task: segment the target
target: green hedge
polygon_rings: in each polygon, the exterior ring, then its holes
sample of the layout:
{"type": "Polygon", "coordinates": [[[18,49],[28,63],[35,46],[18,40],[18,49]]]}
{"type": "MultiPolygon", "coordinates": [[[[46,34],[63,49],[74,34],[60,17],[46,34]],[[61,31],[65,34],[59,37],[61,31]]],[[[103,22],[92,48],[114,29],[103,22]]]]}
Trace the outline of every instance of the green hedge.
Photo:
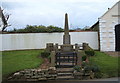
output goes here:
{"type": "Polygon", "coordinates": [[[85,51],[85,55],[86,54],[89,56],[94,56],[95,54],[96,53],[92,50],[90,51],[85,51]]]}
{"type": "Polygon", "coordinates": [[[82,56],[82,61],[85,61],[87,58],[87,56],[82,56]]]}
{"type": "Polygon", "coordinates": [[[50,58],[50,53],[45,51],[41,53],[41,57],[44,58],[50,58]]]}
{"type": "Polygon", "coordinates": [[[28,25],[23,29],[16,29],[8,31],[6,32],[13,33],[47,33],[58,32],[62,32],[65,31],[61,28],[56,26],[49,25],[51,26],[45,26],[41,25],[37,26],[36,25],[32,26],[33,25],[28,25]]]}

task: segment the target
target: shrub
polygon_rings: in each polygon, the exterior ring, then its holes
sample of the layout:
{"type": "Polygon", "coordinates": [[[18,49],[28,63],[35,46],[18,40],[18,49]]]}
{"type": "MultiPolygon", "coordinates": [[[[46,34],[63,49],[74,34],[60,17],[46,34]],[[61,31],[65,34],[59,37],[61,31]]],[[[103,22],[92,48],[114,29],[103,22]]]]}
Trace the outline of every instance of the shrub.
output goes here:
{"type": "Polygon", "coordinates": [[[92,69],[93,68],[89,65],[87,65],[84,67],[84,71],[87,72],[91,71],[92,69]]]}
{"type": "Polygon", "coordinates": [[[48,59],[52,58],[50,57],[52,56],[48,56],[48,59]]]}
{"type": "Polygon", "coordinates": [[[91,68],[93,72],[99,72],[100,70],[100,68],[96,65],[92,65],[91,68]]]}
{"type": "Polygon", "coordinates": [[[44,58],[49,58],[50,54],[51,53],[45,51],[41,53],[41,57],[44,58]]]}
{"type": "Polygon", "coordinates": [[[51,62],[51,56],[50,55],[46,58],[48,58],[49,62],[51,62]]]}
{"type": "Polygon", "coordinates": [[[96,72],[94,75],[95,78],[102,78],[103,76],[104,75],[100,72],[96,72]]]}
{"type": "Polygon", "coordinates": [[[74,69],[75,70],[79,72],[81,69],[81,67],[79,66],[75,66],[74,69]]]}
{"type": "Polygon", "coordinates": [[[82,56],[82,61],[85,61],[87,58],[87,56],[82,56]]]}
{"type": "Polygon", "coordinates": [[[98,72],[100,71],[100,68],[96,65],[92,63],[92,64],[84,62],[82,63],[82,67],[83,67],[85,71],[89,71],[98,72]]]}
{"type": "Polygon", "coordinates": [[[90,51],[85,51],[85,55],[86,54],[89,56],[94,56],[95,54],[96,53],[92,50],[90,51]]]}
{"type": "Polygon", "coordinates": [[[85,62],[82,62],[81,66],[84,67],[89,64],[85,62]]]}

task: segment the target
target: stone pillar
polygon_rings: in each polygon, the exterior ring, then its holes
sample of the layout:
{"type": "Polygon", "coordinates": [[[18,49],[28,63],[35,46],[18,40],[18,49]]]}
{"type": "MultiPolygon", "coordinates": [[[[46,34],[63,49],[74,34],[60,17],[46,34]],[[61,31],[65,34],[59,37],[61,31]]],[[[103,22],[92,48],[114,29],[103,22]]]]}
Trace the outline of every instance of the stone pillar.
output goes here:
{"type": "Polygon", "coordinates": [[[77,66],[81,66],[82,62],[82,57],[81,52],[82,51],[78,50],[77,55],[77,66]]]}
{"type": "Polygon", "coordinates": [[[89,45],[88,43],[83,43],[83,50],[88,51],[89,50],[93,50],[89,45]]]}
{"type": "Polygon", "coordinates": [[[50,55],[51,57],[51,67],[55,67],[55,55],[56,55],[55,51],[52,51],[50,55]]]}
{"type": "Polygon", "coordinates": [[[87,50],[88,48],[88,43],[83,43],[83,50],[87,50]]]}
{"type": "Polygon", "coordinates": [[[78,44],[75,44],[75,51],[78,52],[79,48],[78,44]]]}
{"type": "Polygon", "coordinates": [[[58,53],[58,43],[56,43],[54,48],[56,53],[57,51],[58,53]]]}
{"type": "Polygon", "coordinates": [[[54,44],[52,43],[47,43],[46,46],[46,51],[49,52],[53,51],[54,49],[54,44]]]}
{"type": "Polygon", "coordinates": [[[65,22],[64,31],[63,40],[63,44],[71,44],[70,39],[69,31],[68,20],[68,16],[66,12],[65,17],[65,22]]]}

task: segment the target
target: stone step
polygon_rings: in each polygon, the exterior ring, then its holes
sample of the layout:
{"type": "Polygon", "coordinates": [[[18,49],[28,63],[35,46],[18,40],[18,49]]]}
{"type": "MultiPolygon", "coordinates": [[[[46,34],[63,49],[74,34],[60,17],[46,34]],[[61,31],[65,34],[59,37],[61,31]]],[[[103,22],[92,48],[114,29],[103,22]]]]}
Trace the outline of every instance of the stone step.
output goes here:
{"type": "Polygon", "coordinates": [[[69,73],[63,72],[65,73],[57,73],[57,76],[73,76],[73,73],[69,73]]]}
{"type": "Polygon", "coordinates": [[[61,58],[62,59],[67,58],[65,59],[70,58],[78,58],[76,57],[69,57],[65,56],[67,57],[59,56],[61,57],[56,57],[57,59],[61,58]]]}
{"type": "Polygon", "coordinates": [[[56,57],[78,57],[75,55],[71,54],[67,55],[65,54],[63,55],[56,55],[56,57]]]}
{"type": "Polygon", "coordinates": [[[57,76],[57,80],[71,80],[75,78],[72,76],[57,76]]]}
{"type": "Polygon", "coordinates": [[[57,72],[60,73],[73,73],[73,68],[57,68],[57,72]]]}
{"type": "Polygon", "coordinates": [[[59,52],[56,54],[76,54],[76,52],[59,52]]]}
{"type": "Polygon", "coordinates": [[[75,66],[73,65],[56,65],[56,68],[73,68],[75,66]]]}
{"type": "Polygon", "coordinates": [[[62,53],[57,53],[56,56],[59,57],[76,57],[77,55],[77,53],[71,52],[63,52],[65,53],[60,52],[62,53]]]}
{"type": "Polygon", "coordinates": [[[57,80],[65,80],[74,79],[73,74],[73,68],[57,68],[57,80]]]}
{"type": "Polygon", "coordinates": [[[59,63],[61,64],[57,63],[56,62],[56,67],[59,68],[73,68],[76,64],[77,63],[72,63],[64,62],[59,63]]]}
{"type": "Polygon", "coordinates": [[[56,62],[73,62],[73,63],[77,62],[76,58],[68,58],[70,59],[66,58],[61,58],[59,59],[60,58],[56,59],[56,62]]]}
{"type": "MultiPolygon", "coordinates": [[[[75,63],[67,62],[60,62],[60,65],[75,65],[75,63]]],[[[58,65],[59,65],[59,62],[55,63],[58,65]]]]}

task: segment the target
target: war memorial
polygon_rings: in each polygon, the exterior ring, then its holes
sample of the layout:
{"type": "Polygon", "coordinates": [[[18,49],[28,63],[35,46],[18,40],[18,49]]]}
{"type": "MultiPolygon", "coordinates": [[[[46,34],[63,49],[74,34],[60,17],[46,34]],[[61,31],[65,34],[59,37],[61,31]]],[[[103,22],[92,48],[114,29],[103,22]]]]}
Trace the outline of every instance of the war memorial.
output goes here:
{"type": "Polygon", "coordinates": [[[84,51],[91,50],[92,50],[87,43],[83,43],[82,45],[76,44],[72,45],[71,42],[71,37],[69,33],[68,16],[67,12],[65,15],[64,36],[63,34],[63,44],[61,45],[56,44],[58,43],[53,44],[55,43],[47,43],[46,45],[45,52],[51,53],[50,54],[50,62],[49,60],[50,64],[49,67],[43,69],[39,68],[35,69],[25,69],[15,73],[9,77],[8,76],[8,81],[33,81],[50,80],[66,80],[77,79],[81,80],[86,79],[93,79],[94,77],[94,72],[91,70],[85,70],[85,66],[83,65],[82,64],[86,61],[82,61],[83,49],[84,51]]]}

